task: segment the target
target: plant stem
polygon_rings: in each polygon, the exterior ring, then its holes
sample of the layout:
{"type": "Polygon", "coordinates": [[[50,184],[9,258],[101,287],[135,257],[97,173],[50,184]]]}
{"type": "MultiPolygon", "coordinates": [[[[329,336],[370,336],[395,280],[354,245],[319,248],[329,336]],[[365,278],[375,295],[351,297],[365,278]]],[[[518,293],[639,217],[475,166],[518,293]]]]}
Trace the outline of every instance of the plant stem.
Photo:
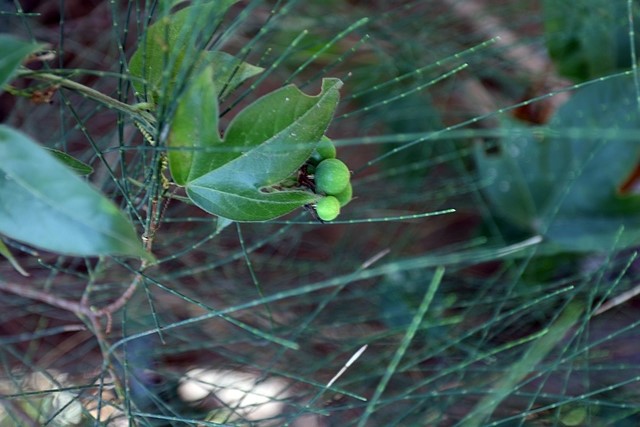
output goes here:
{"type": "Polygon", "coordinates": [[[37,290],[23,284],[19,284],[1,281],[0,282],[0,290],[6,291],[20,296],[34,300],[37,300],[61,309],[78,314],[83,314],[89,316],[93,316],[94,314],[88,307],[84,306],[77,302],[58,297],[50,293],[37,290]]]}
{"type": "MultiPolygon", "coordinates": [[[[8,292],[26,298],[43,302],[52,306],[80,315],[84,315],[91,319],[106,317],[110,323],[111,314],[115,313],[127,303],[133,295],[139,284],[143,278],[143,274],[138,272],[127,289],[113,302],[100,309],[95,309],[82,303],[58,297],[50,293],[42,291],[20,284],[0,281],[0,290],[8,292]]],[[[143,270],[147,265],[147,261],[143,260],[139,270],[143,270]]]]}
{"type": "MultiPolygon", "coordinates": [[[[95,311],[95,314],[99,316],[105,316],[109,317],[113,313],[114,313],[124,306],[131,298],[135,292],[143,278],[143,273],[138,271],[127,289],[113,302],[102,308],[95,311]]],[[[147,266],[147,261],[143,259],[140,269],[141,271],[147,266]]]]}
{"type": "Polygon", "coordinates": [[[22,77],[45,81],[77,92],[104,105],[109,108],[117,110],[130,116],[136,121],[144,125],[145,129],[153,129],[155,122],[155,118],[150,114],[137,106],[124,103],[96,90],[62,76],[49,73],[43,73],[25,69],[21,69],[16,72],[16,77],[22,77]]]}

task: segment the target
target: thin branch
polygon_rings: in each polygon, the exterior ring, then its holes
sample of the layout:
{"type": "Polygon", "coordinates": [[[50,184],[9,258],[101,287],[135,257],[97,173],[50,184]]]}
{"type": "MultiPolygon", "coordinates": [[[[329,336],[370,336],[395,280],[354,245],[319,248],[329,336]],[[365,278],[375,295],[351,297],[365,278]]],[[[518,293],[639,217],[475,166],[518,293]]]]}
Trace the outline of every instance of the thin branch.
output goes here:
{"type": "Polygon", "coordinates": [[[87,316],[93,316],[94,314],[89,307],[83,305],[77,302],[58,297],[50,293],[34,289],[27,285],[0,281],[0,289],[13,294],[33,300],[37,300],[61,309],[78,314],[83,314],[87,316]]]}
{"type": "Polygon", "coordinates": [[[110,304],[100,309],[92,311],[98,316],[105,316],[110,317],[110,315],[114,313],[124,306],[132,297],[137,289],[143,278],[144,277],[141,271],[144,270],[147,265],[147,261],[143,260],[140,268],[140,272],[138,272],[129,286],[120,296],[120,297],[110,304]]]}
{"type": "Polygon", "coordinates": [[[607,311],[628,301],[636,296],[640,295],[640,285],[638,285],[633,288],[627,291],[620,294],[604,303],[595,311],[594,316],[599,315],[607,311]]]}
{"type": "Polygon", "coordinates": [[[79,315],[83,315],[89,317],[90,319],[104,317],[108,318],[114,313],[124,306],[132,297],[143,278],[142,270],[147,266],[147,261],[143,260],[140,267],[140,272],[136,273],[135,277],[127,289],[115,301],[100,309],[95,309],[88,305],[56,296],[51,293],[38,290],[27,285],[0,281],[0,290],[2,290],[26,298],[43,302],[50,305],[79,315]]]}
{"type": "Polygon", "coordinates": [[[75,91],[87,97],[96,101],[109,108],[117,110],[130,116],[136,121],[140,123],[147,131],[155,129],[155,120],[154,116],[141,107],[149,108],[149,104],[130,105],[122,102],[94,89],[64,77],[53,74],[37,72],[27,69],[21,69],[16,72],[16,76],[49,82],[49,83],[75,91]]]}

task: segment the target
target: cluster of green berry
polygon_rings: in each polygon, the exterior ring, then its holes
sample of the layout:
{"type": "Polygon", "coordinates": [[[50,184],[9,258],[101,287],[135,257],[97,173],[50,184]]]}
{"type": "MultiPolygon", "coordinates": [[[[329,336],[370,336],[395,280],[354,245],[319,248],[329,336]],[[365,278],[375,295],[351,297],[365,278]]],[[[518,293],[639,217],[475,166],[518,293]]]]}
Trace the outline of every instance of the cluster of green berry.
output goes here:
{"type": "Polygon", "coordinates": [[[351,173],[346,165],[341,161],[336,158],[336,149],[329,137],[323,136],[312,156],[306,164],[306,171],[309,177],[313,179],[313,188],[315,192],[323,196],[316,203],[314,207],[316,214],[321,221],[330,221],[336,218],[340,214],[340,209],[351,201],[352,196],[351,173]]]}

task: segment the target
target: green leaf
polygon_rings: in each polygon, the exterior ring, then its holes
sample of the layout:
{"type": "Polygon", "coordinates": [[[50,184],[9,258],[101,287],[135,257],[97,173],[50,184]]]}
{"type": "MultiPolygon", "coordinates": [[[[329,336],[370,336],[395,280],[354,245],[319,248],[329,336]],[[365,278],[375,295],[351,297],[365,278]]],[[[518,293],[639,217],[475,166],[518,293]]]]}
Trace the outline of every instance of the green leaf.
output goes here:
{"type": "Polygon", "coordinates": [[[640,128],[633,76],[618,76],[586,86],[579,90],[557,111],[544,132],[514,125],[500,144],[500,153],[496,155],[476,150],[476,158],[479,174],[486,185],[485,193],[496,213],[516,226],[545,236],[546,241],[560,250],[579,251],[609,251],[613,246],[622,247],[636,244],[640,237],[640,195],[620,195],[619,188],[640,162],[640,146],[634,137],[640,128]]]}
{"type": "Polygon", "coordinates": [[[583,88],[576,92],[569,101],[562,106],[551,119],[549,126],[555,130],[579,130],[582,135],[554,138],[557,144],[564,144],[567,148],[564,154],[553,159],[554,168],[558,171],[563,171],[565,175],[579,173],[564,203],[568,215],[578,212],[591,212],[596,215],[607,214],[626,214],[635,215],[640,207],[638,203],[628,203],[634,199],[640,202],[640,196],[620,196],[618,188],[633,171],[640,161],[640,146],[635,137],[640,127],[639,106],[636,97],[636,84],[632,75],[624,75],[607,79],[583,88]]]}
{"type": "Polygon", "coordinates": [[[313,203],[320,197],[312,193],[304,191],[281,191],[270,193],[264,193],[257,190],[246,190],[238,187],[221,185],[216,187],[211,186],[209,182],[205,181],[201,184],[188,187],[188,195],[197,206],[214,215],[223,215],[230,220],[241,222],[258,222],[270,220],[286,214],[307,204],[313,203]]]}
{"type": "Polygon", "coordinates": [[[169,149],[169,164],[173,179],[178,185],[185,185],[187,181],[197,178],[195,169],[196,161],[205,168],[200,174],[207,172],[210,158],[216,155],[215,146],[220,144],[221,140],[218,129],[218,93],[221,87],[226,87],[228,92],[245,80],[262,71],[262,69],[240,61],[224,52],[207,52],[210,63],[190,84],[180,98],[173,121],[168,143],[169,149]]]}
{"type": "Polygon", "coordinates": [[[499,142],[499,153],[486,153],[479,144],[475,146],[475,159],[485,194],[498,215],[515,225],[536,232],[535,223],[549,204],[550,191],[554,188],[557,171],[547,164],[556,155],[566,147],[562,144],[554,144],[548,140],[539,140],[533,135],[533,130],[524,126],[504,121],[501,128],[506,135],[519,135],[519,137],[505,138],[499,142]]]}
{"type": "Polygon", "coordinates": [[[15,270],[25,277],[29,275],[21,266],[17,261],[9,249],[1,239],[0,241],[0,255],[6,258],[15,270]]]}
{"type": "Polygon", "coordinates": [[[0,126],[0,206],[0,233],[19,241],[50,251],[77,256],[122,255],[150,258],[149,254],[145,252],[132,225],[115,205],[24,134],[5,126],[0,126]]]}
{"type": "MultiPolygon", "coordinates": [[[[575,0],[570,2],[564,1],[544,0],[544,25],[546,42],[549,53],[561,74],[577,81],[584,81],[630,68],[631,64],[629,20],[626,1],[596,0],[575,0]]],[[[639,29],[637,25],[640,15],[637,8],[634,8],[635,36],[636,47],[640,42],[639,29]]]]}
{"type": "Polygon", "coordinates": [[[208,163],[196,165],[197,177],[201,172],[208,171],[187,183],[186,187],[188,196],[200,207],[210,213],[236,221],[266,221],[288,213],[297,208],[315,201],[319,196],[307,191],[280,189],[277,185],[294,174],[310,156],[330,123],[339,99],[339,92],[342,82],[337,79],[324,79],[320,95],[308,96],[292,85],[286,86],[259,99],[238,114],[229,125],[223,144],[228,150],[206,159],[208,163]]]}
{"type": "Polygon", "coordinates": [[[218,98],[223,99],[231,93],[234,89],[245,81],[263,72],[264,69],[242,61],[231,55],[221,51],[210,51],[206,53],[208,61],[213,70],[213,82],[215,87],[218,88],[218,98]]]}
{"type": "Polygon", "coordinates": [[[0,93],[2,88],[11,78],[15,71],[29,55],[43,48],[41,44],[27,42],[16,38],[14,36],[6,34],[0,34],[0,93]]]}
{"type": "Polygon", "coordinates": [[[216,92],[216,87],[212,84],[213,74],[211,67],[207,67],[191,84],[180,98],[172,124],[168,142],[169,152],[168,156],[171,173],[175,182],[180,185],[184,185],[190,180],[196,178],[196,164],[208,164],[211,157],[217,155],[213,150],[216,145],[220,145],[221,141],[218,129],[218,106],[216,92]]]}
{"type": "Polygon", "coordinates": [[[216,226],[216,232],[219,233],[230,225],[233,224],[233,221],[223,217],[218,216],[220,217],[217,217],[216,226]]]}
{"type": "MultiPolygon", "coordinates": [[[[213,1],[201,1],[193,5],[180,10],[174,14],[163,16],[148,28],[141,44],[130,59],[129,70],[132,76],[144,79],[151,89],[150,96],[152,102],[158,100],[160,94],[165,94],[169,98],[173,96],[176,83],[189,76],[190,69],[202,59],[204,48],[212,32],[217,28],[228,8],[239,0],[215,0],[213,1]]],[[[133,84],[138,93],[145,93],[146,86],[139,81],[134,80],[133,84]]]]}
{"type": "Polygon", "coordinates": [[[88,175],[93,172],[93,168],[85,163],[80,161],[64,152],[55,149],[47,148],[45,149],[48,151],[67,166],[79,175],[88,175]]]}

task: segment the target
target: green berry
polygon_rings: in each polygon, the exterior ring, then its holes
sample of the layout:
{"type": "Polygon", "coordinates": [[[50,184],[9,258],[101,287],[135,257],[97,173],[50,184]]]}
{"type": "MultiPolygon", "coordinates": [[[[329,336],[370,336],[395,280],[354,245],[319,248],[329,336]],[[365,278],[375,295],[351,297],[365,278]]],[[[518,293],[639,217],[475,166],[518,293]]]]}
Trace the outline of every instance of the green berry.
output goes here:
{"type": "Polygon", "coordinates": [[[334,145],[331,140],[327,136],[323,136],[320,140],[316,148],[317,152],[322,159],[328,159],[336,157],[336,149],[334,145]]]}
{"type": "Polygon", "coordinates": [[[345,189],[339,193],[334,195],[335,198],[340,202],[340,206],[343,207],[349,203],[351,201],[352,197],[353,191],[351,183],[349,183],[345,189]]]}
{"type": "Polygon", "coordinates": [[[310,160],[313,164],[317,164],[323,161],[323,160],[336,157],[336,149],[331,140],[327,137],[323,136],[318,143],[316,147],[311,156],[310,160]]]}
{"type": "Polygon", "coordinates": [[[315,171],[314,177],[317,190],[328,195],[333,195],[338,194],[346,188],[350,181],[350,172],[347,166],[341,161],[337,159],[326,159],[319,163],[315,171]]]}
{"type": "Polygon", "coordinates": [[[316,211],[317,215],[321,220],[326,221],[330,221],[334,219],[339,215],[340,211],[340,202],[335,197],[331,196],[327,196],[320,199],[316,204],[316,211]]]}

